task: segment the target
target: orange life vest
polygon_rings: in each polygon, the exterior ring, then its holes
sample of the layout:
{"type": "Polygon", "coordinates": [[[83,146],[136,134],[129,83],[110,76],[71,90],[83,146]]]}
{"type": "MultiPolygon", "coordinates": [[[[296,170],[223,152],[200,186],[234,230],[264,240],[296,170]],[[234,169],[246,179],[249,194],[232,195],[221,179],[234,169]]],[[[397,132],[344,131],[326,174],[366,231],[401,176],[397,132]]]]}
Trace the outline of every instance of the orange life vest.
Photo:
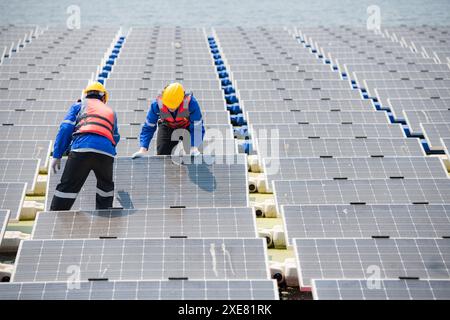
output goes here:
{"type": "Polygon", "coordinates": [[[157,101],[159,108],[160,112],[159,116],[160,116],[161,121],[171,128],[177,129],[178,128],[187,128],[190,123],[190,117],[189,106],[191,99],[191,94],[187,94],[184,99],[181,105],[178,107],[176,117],[174,118],[171,113],[169,109],[163,104],[161,95],[157,97],[157,101]]]}
{"type": "Polygon", "coordinates": [[[78,134],[91,133],[97,134],[105,137],[109,139],[113,145],[116,145],[113,135],[114,135],[114,111],[108,106],[101,101],[97,99],[86,99],[83,103],[82,107],[76,121],[76,125],[74,135],[78,134]]]}

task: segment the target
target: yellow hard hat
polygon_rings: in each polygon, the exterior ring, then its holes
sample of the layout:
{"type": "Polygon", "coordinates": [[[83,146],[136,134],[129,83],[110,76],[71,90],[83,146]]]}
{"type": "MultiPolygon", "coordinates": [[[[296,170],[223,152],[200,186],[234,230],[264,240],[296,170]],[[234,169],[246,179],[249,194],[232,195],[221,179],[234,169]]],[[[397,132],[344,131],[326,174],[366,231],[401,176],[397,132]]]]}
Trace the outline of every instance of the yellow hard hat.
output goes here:
{"type": "Polygon", "coordinates": [[[183,100],[185,96],[185,91],[183,87],[180,83],[173,83],[169,85],[163,90],[162,97],[162,101],[164,105],[170,109],[176,109],[179,107],[183,100]]]}
{"type": "Polygon", "coordinates": [[[98,82],[94,82],[86,87],[84,90],[83,94],[85,95],[89,92],[93,91],[97,91],[103,93],[105,98],[105,102],[107,102],[109,98],[109,95],[106,89],[102,84],[98,82]]]}

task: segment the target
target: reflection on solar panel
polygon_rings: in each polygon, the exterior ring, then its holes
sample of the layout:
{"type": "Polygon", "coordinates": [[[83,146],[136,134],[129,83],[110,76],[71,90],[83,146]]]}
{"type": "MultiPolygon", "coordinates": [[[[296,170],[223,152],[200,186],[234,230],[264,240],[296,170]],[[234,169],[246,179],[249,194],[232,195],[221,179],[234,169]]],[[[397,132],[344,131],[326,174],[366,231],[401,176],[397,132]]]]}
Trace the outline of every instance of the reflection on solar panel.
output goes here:
{"type": "Polygon", "coordinates": [[[0,209],[6,209],[11,211],[11,217],[18,219],[22,205],[26,192],[27,187],[26,183],[4,182],[0,182],[0,209]]]}
{"type": "Polygon", "coordinates": [[[362,280],[312,280],[312,286],[313,298],[316,300],[450,300],[450,281],[446,280],[418,280],[412,279],[404,280],[392,279],[390,280],[376,280],[376,285],[374,281],[362,280]]]}
{"type": "Polygon", "coordinates": [[[446,110],[424,111],[417,111],[403,110],[404,118],[407,122],[408,126],[410,129],[411,134],[424,134],[421,131],[420,123],[450,123],[450,110],[446,110]]]}
{"type": "Polygon", "coordinates": [[[450,190],[450,179],[375,179],[373,180],[320,180],[298,181],[273,181],[273,189],[277,202],[278,206],[289,204],[416,204],[421,203],[440,204],[447,203],[450,190]]]}
{"type": "MultiPolygon", "coordinates": [[[[246,157],[242,155],[208,157],[192,160],[191,157],[165,156],[149,157],[133,160],[129,158],[116,158],[114,172],[114,180],[116,184],[115,197],[115,206],[126,209],[145,208],[194,207],[244,207],[248,205],[247,192],[246,157]],[[155,176],[161,177],[156,185],[155,176]]],[[[94,176],[92,172],[73,207],[74,211],[81,209],[88,210],[95,208],[95,194],[96,186],[94,176]]],[[[49,208],[55,188],[61,177],[61,170],[57,175],[50,173],[46,208],[49,208]]]]}
{"type": "Polygon", "coordinates": [[[344,111],[340,112],[314,112],[310,111],[302,112],[288,112],[282,113],[278,112],[247,112],[246,118],[250,124],[272,124],[274,119],[279,123],[285,124],[290,123],[309,124],[307,123],[316,124],[339,123],[350,124],[354,123],[369,124],[379,123],[380,124],[384,124],[388,123],[388,119],[386,113],[373,111],[363,112],[356,112],[358,111],[348,112],[344,111]]]}
{"type": "Polygon", "coordinates": [[[441,138],[445,138],[450,137],[450,123],[421,123],[420,125],[424,134],[426,140],[431,150],[444,150],[444,145],[443,147],[441,138]]]}
{"type": "Polygon", "coordinates": [[[66,282],[0,283],[0,300],[254,300],[279,300],[276,281],[272,280],[209,280],[205,281],[197,280],[161,280],[139,281],[122,281],[79,281],[79,288],[70,288],[66,282]]]}
{"type": "Polygon", "coordinates": [[[242,280],[263,279],[269,278],[266,262],[266,246],[265,239],[150,239],[52,240],[39,240],[23,241],[16,260],[16,270],[12,277],[12,282],[59,281],[66,281],[68,277],[67,270],[75,265],[80,268],[80,280],[98,279],[119,280],[161,280],[187,278],[191,280],[213,280],[236,279],[242,280]]]}
{"type": "Polygon", "coordinates": [[[258,151],[258,155],[260,159],[269,157],[274,158],[313,157],[382,157],[423,156],[424,152],[420,144],[418,139],[347,139],[343,138],[337,139],[328,138],[320,139],[304,139],[300,138],[272,139],[253,138],[255,143],[255,147],[258,151]]]}
{"type": "Polygon", "coordinates": [[[251,101],[241,101],[240,104],[245,112],[249,112],[253,111],[258,112],[273,112],[275,104],[278,112],[294,111],[292,112],[309,111],[371,111],[375,110],[371,100],[354,99],[350,100],[312,100],[296,101],[292,100],[284,101],[275,100],[259,101],[249,100],[251,101]]]}
{"type": "Polygon", "coordinates": [[[367,279],[376,273],[379,279],[417,278],[422,279],[450,279],[450,261],[446,258],[450,253],[450,239],[407,239],[295,239],[294,243],[299,269],[300,284],[302,288],[311,286],[311,279],[367,279]]]}
{"type": "Polygon", "coordinates": [[[292,244],[294,238],[361,238],[380,237],[403,238],[435,238],[448,237],[450,233],[450,205],[304,205],[298,206],[282,206],[282,212],[286,228],[288,244],[292,244]]]}
{"type": "Polygon", "coordinates": [[[8,222],[10,214],[10,211],[8,210],[0,209],[0,246],[4,235],[8,222]]]}
{"type": "Polygon", "coordinates": [[[81,239],[106,237],[127,238],[166,238],[170,237],[227,238],[257,238],[255,216],[251,208],[197,208],[193,209],[150,209],[90,211],[79,211],[47,212],[39,213],[34,227],[32,239],[81,239]]]}
{"type": "Polygon", "coordinates": [[[448,110],[450,107],[450,99],[388,99],[388,106],[390,107],[391,111],[396,119],[402,119],[404,115],[403,114],[403,110],[409,110],[420,111],[425,110],[429,111],[434,110],[448,110]]]}
{"type": "Polygon", "coordinates": [[[0,172],[0,182],[20,182],[27,183],[27,192],[31,192],[34,190],[37,178],[39,173],[40,163],[40,159],[15,159],[9,158],[7,159],[0,159],[0,168],[2,168],[2,172],[0,172]]]}
{"type": "Polygon", "coordinates": [[[365,158],[286,158],[279,159],[267,158],[263,159],[263,168],[270,186],[271,181],[278,180],[310,180],[343,179],[387,179],[391,178],[395,179],[422,178],[446,178],[447,174],[446,170],[441,160],[437,158],[416,157],[372,158],[367,157],[365,158]],[[270,169],[277,161],[279,165],[278,169],[273,173],[270,169]]]}
{"type": "Polygon", "coordinates": [[[20,158],[28,158],[39,159],[41,168],[47,168],[51,150],[51,141],[30,141],[22,140],[24,141],[14,140],[0,140],[0,158],[9,158],[13,156],[20,158]]]}

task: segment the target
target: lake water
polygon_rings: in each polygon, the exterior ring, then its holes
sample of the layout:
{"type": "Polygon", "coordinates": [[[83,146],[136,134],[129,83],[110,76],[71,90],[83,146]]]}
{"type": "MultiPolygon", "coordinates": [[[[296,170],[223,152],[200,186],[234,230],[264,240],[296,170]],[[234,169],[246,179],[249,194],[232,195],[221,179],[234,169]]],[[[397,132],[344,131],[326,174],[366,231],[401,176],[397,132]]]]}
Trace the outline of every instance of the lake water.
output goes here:
{"type": "Polygon", "coordinates": [[[176,25],[197,27],[226,26],[294,26],[340,25],[365,26],[367,18],[367,8],[371,5],[378,5],[381,10],[381,21],[384,26],[404,24],[413,25],[450,25],[450,0],[362,0],[358,1],[350,0],[270,0],[229,0],[225,1],[209,0],[152,0],[148,1],[126,0],[105,0],[101,1],[83,0],[0,0],[0,25],[11,24],[65,25],[68,16],[66,12],[69,5],[77,5],[81,10],[81,27],[94,25],[107,26],[122,26],[126,27],[150,25],[172,26],[176,25]]]}

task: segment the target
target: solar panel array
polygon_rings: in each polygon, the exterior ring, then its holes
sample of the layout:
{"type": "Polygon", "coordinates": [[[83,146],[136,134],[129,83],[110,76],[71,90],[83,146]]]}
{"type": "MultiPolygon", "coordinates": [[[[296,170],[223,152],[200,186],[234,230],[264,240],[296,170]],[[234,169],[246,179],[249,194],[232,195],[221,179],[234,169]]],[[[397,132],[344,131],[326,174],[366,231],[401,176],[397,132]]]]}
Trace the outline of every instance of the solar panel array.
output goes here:
{"type": "MultiPolygon", "coordinates": [[[[110,105],[116,110],[121,138],[114,170],[115,196],[113,209],[94,211],[96,187],[94,174],[90,175],[71,211],[41,212],[37,215],[31,240],[22,241],[16,260],[16,266],[11,283],[0,285],[0,298],[5,299],[260,299],[267,300],[278,299],[276,282],[270,279],[265,239],[258,238],[254,210],[248,206],[246,156],[238,155],[223,91],[208,43],[207,35],[203,29],[155,28],[132,28],[122,42],[119,55],[104,82],[110,94],[110,105]],[[129,157],[139,148],[138,136],[152,100],[172,81],[181,82],[199,101],[206,127],[205,142],[200,148],[204,155],[195,159],[189,156],[155,156],[155,141],[151,144],[150,157],[133,160],[129,157]],[[78,288],[67,287],[67,269],[79,268],[81,276],[78,288]]],[[[0,92],[0,134],[5,141],[0,142],[4,154],[20,156],[29,150],[47,166],[51,143],[70,105],[78,99],[84,86],[99,73],[111,48],[118,43],[120,33],[112,29],[93,28],[78,32],[47,30],[40,41],[34,41],[14,59],[1,66],[0,92]],[[106,42],[98,39],[101,31],[106,42]]],[[[20,185],[0,182],[1,206],[16,215],[17,209],[9,204],[12,199],[10,189],[20,185]]],[[[63,172],[49,174],[46,201],[47,209],[63,172]]],[[[7,172],[0,179],[28,180],[28,172],[23,164],[21,171],[7,172]]],[[[0,164],[9,168],[14,160],[0,160],[0,164]]]]}
{"type": "MultiPolygon", "coordinates": [[[[288,245],[293,245],[296,253],[301,289],[313,287],[314,298],[449,298],[448,282],[450,254],[448,204],[450,181],[441,159],[427,157],[419,139],[407,137],[405,133],[424,135],[430,152],[444,150],[450,133],[447,116],[450,72],[443,50],[433,38],[436,34],[445,39],[444,29],[423,28],[430,39],[426,40],[417,29],[412,32],[429,46],[429,50],[417,48],[417,43],[400,40],[390,31],[376,32],[342,26],[335,28],[220,28],[212,30],[219,52],[214,54],[224,62],[243,116],[247,122],[252,141],[284,222],[288,245]],[[382,284],[377,291],[369,292],[368,279],[382,284]],[[392,124],[392,120],[406,121],[406,132],[400,124],[392,124]]],[[[111,106],[117,110],[122,138],[117,153],[128,156],[138,148],[138,135],[150,103],[169,81],[180,81],[199,99],[207,129],[205,148],[214,142],[210,129],[219,129],[221,144],[227,147],[194,161],[191,157],[149,157],[132,161],[129,157],[115,160],[115,208],[95,212],[95,179],[91,174],[71,212],[43,212],[38,215],[32,239],[22,242],[12,283],[0,286],[0,296],[9,299],[86,298],[90,299],[241,298],[278,299],[275,284],[269,278],[265,240],[256,238],[256,223],[253,210],[248,207],[246,158],[237,154],[226,109],[230,102],[222,90],[221,76],[210,51],[206,29],[154,28],[131,28],[105,83],[111,94],[111,106]],[[81,289],[67,290],[67,268],[73,267],[74,263],[81,271],[81,289]]],[[[3,138],[18,141],[15,149],[19,155],[27,140],[53,140],[60,120],[68,106],[78,99],[85,84],[100,71],[108,48],[118,40],[117,29],[93,28],[82,32],[50,29],[36,35],[0,67],[0,133],[3,138]],[[98,31],[106,35],[101,41],[98,31]]],[[[17,194],[25,194],[26,183],[0,182],[1,208],[17,214],[17,194]]],[[[60,174],[50,174],[46,203],[48,207],[60,174]]]]}
{"type": "Polygon", "coordinates": [[[9,210],[0,209],[0,246],[3,239],[6,229],[9,218],[10,213],[9,210]]]}
{"type": "Polygon", "coordinates": [[[388,299],[450,298],[450,282],[440,281],[448,278],[449,249],[448,232],[450,226],[448,198],[450,183],[445,165],[439,158],[427,157],[419,138],[407,138],[406,134],[424,134],[431,150],[444,148],[444,138],[450,135],[447,126],[447,92],[450,68],[445,64],[400,43],[383,32],[371,32],[363,28],[341,26],[336,28],[314,27],[287,30],[290,37],[274,36],[273,31],[262,28],[256,31],[236,30],[233,35],[218,32],[227,59],[229,50],[231,58],[229,62],[236,89],[240,93],[242,87],[241,101],[258,158],[283,220],[287,243],[295,247],[301,289],[313,289],[313,297],[317,299],[379,298],[388,299]],[[273,67],[269,58],[265,68],[275,73],[261,71],[256,81],[251,81],[251,73],[233,69],[233,59],[254,57],[256,61],[263,62],[268,58],[296,57],[297,67],[291,66],[293,76],[283,78],[290,63],[286,61],[281,73],[279,60],[273,67]],[[290,94],[290,88],[302,81],[297,69],[322,69],[321,73],[338,74],[342,78],[305,76],[296,96],[290,94]],[[332,81],[352,84],[347,90],[352,94],[343,93],[343,85],[331,85],[332,81]],[[320,64],[333,67],[328,70],[314,67],[312,57],[320,64]],[[268,101],[260,102],[264,90],[271,93],[268,101]],[[406,131],[392,120],[406,120],[406,131]],[[239,46],[249,49],[245,54],[233,49],[239,46]],[[371,282],[383,284],[370,292],[371,282]],[[360,93],[360,102],[352,90],[360,93]],[[398,280],[405,277],[419,280],[398,280]],[[258,91],[252,94],[248,92],[250,88],[258,91]],[[305,95],[306,88],[314,89],[305,95]]]}
{"type": "Polygon", "coordinates": [[[377,280],[369,285],[367,280],[313,280],[312,286],[313,297],[317,300],[448,300],[450,293],[450,284],[448,280],[394,280],[377,280]]]}

